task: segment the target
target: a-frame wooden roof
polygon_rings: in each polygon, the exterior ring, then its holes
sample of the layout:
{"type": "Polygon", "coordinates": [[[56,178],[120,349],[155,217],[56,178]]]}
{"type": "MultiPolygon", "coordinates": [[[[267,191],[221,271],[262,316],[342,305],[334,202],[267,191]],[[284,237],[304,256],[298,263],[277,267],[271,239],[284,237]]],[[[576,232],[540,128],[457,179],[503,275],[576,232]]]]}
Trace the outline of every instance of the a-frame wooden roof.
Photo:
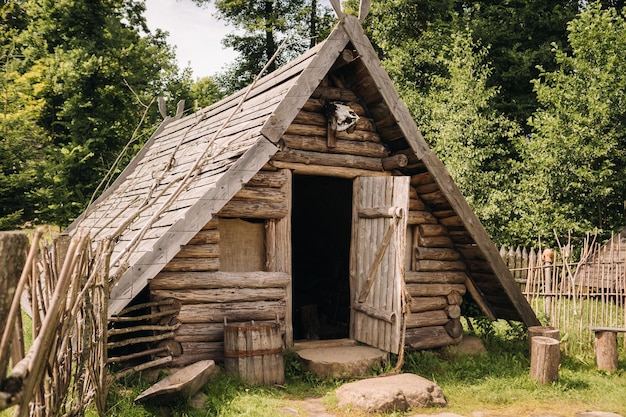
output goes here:
{"type": "Polygon", "coordinates": [[[368,91],[359,99],[369,110],[382,140],[390,150],[407,153],[411,162],[403,175],[428,174],[440,192],[433,202],[423,196],[433,213],[450,231],[455,244],[463,256],[472,282],[469,291],[489,317],[519,320],[533,326],[539,323],[489,237],[439,159],[429,148],[382,66],[358,19],[344,14],[337,26],[326,40],[300,57],[243,90],[207,108],[185,117],[166,119],[145,146],[115,182],[68,230],[75,230],[79,227],[91,228],[94,240],[113,238],[112,272],[117,283],[111,292],[109,315],[120,312],[206,223],[278,152],[281,137],[324,78],[334,67],[346,47],[356,51],[357,59],[345,67],[344,74],[356,90],[368,91]]]}

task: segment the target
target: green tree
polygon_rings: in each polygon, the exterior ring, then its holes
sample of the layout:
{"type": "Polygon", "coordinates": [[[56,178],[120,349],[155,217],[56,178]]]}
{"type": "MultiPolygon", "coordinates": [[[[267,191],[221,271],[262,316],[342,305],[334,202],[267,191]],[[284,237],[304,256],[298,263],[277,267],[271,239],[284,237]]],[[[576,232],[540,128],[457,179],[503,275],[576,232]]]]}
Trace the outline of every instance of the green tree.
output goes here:
{"type": "MultiPolygon", "coordinates": [[[[281,65],[298,56],[317,41],[324,39],[329,32],[331,21],[331,15],[328,8],[321,6],[317,0],[214,0],[218,17],[236,28],[239,32],[228,34],[223,41],[224,45],[232,48],[240,54],[216,80],[226,92],[232,92],[247,86],[269,61],[268,72],[272,72],[281,65]],[[279,45],[288,37],[288,46],[279,52],[279,45]],[[269,60],[278,52],[275,60],[269,60]]],[[[201,6],[212,0],[193,0],[201,6]]]]}
{"type": "Polygon", "coordinates": [[[19,68],[23,59],[14,38],[26,25],[25,13],[18,2],[4,2],[0,5],[0,95],[1,99],[0,122],[0,230],[11,229],[23,224],[23,218],[32,219],[34,215],[34,202],[30,193],[32,189],[37,188],[39,183],[35,169],[42,161],[36,151],[46,139],[45,132],[37,124],[38,117],[44,103],[32,97],[38,86],[32,76],[20,74],[19,68]]]}
{"type": "Polygon", "coordinates": [[[551,45],[555,44],[567,51],[567,25],[578,13],[579,0],[506,0],[472,2],[470,7],[465,8],[462,17],[473,32],[474,38],[489,46],[489,52],[487,59],[493,67],[493,73],[489,80],[489,86],[499,86],[501,92],[492,103],[497,109],[519,123],[527,134],[530,130],[526,122],[538,105],[531,81],[539,76],[538,65],[549,72],[557,68],[551,45]]]}
{"type": "Polygon", "coordinates": [[[470,28],[474,41],[489,47],[486,59],[493,69],[487,85],[499,88],[500,93],[491,103],[499,112],[514,120],[527,132],[526,120],[538,105],[530,82],[540,74],[536,68],[539,64],[548,70],[555,69],[554,58],[550,51],[552,42],[565,46],[567,36],[566,25],[577,13],[578,2],[571,0],[520,0],[476,1],[470,2],[455,0],[391,0],[373,3],[371,15],[367,23],[373,41],[379,48],[395,82],[426,92],[428,88],[428,74],[445,73],[445,69],[438,65],[434,57],[441,48],[450,42],[451,33],[470,28]]]}
{"type": "Polygon", "coordinates": [[[193,105],[194,111],[212,104],[223,98],[225,94],[220,89],[215,81],[212,77],[203,77],[194,82],[191,88],[191,94],[194,101],[193,105]]]}
{"type": "Polygon", "coordinates": [[[439,51],[435,58],[435,63],[445,70],[445,74],[432,74],[427,77],[430,87],[427,94],[423,95],[417,91],[406,92],[405,97],[416,115],[420,127],[433,150],[442,160],[461,191],[491,234],[501,239],[505,238],[512,195],[511,191],[515,180],[515,155],[507,154],[507,149],[518,147],[520,129],[518,125],[499,113],[492,107],[492,101],[498,97],[498,89],[488,86],[492,68],[485,63],[488,50],[473,41],[470,31],[452,33],[451,43],[439,51]],[[505,147],[499,145],[505,142],[510,143],[505,147]]]}
{"type": "MultiPolygon", "coordinates": [[[[166,44],[164,34],[158,31],[153,35],[147,29],[143,15],[145,8],[143,3],[130,0],[100,0],[96,1],[76,0],[26,0],[21,3],[25,14],[26,25],[12,38],[21,57],[19,73],[30,78],[35,88],[29,98],[42,103],[37,123],[46,133],[51,142],[42,144],[39,155],[45,157],[46,163],[38,165],[38,175],[43,184],[31,193],[39,203],[37,208],[41,220],[65,224],[83,210],[100,181],[129,139],[142,117],[147,104],[157,95],[171,96],[175,99],[188,98],[191,85],[188,72],[179,72],[175,64],[173,50],[166,44]]],[[[156,108],[149,114],[144,135],[148,133],[159,117],[156,108]]],[[[139,145],[146,137],[139,136],[136,141],[139,145]]]]}
{"type": "Polygon", "coordinates": [[[522,218],[513,225],[521,237],[551,236],[552,230],[584,232],[596,227],[607,230],[624,226],[624,197],[626,193],[626,90],[626,16],[612,8],[602,10],[598,2],[588,6],[568,27],[571,54],[556,46],[554,51],[558,68],[553,71],[544,71],[535,82],[535,89],[541,108],[536,111],[530,122],[534,130],[527,147],[527,174],[523,183],[525,193],[520,200],[523,204],[519,208],[522,218]]]}

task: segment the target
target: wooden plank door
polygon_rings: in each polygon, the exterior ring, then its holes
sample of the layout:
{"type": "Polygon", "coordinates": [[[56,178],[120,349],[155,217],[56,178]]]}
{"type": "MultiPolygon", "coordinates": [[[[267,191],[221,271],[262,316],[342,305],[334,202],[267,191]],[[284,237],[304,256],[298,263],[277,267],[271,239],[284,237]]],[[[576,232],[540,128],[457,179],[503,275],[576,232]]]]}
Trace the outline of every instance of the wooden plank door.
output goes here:
{"type": "Polygon", "coordinates": [[[353,193],[353,210],[350,270],[351,313],[350,337],[356,340],[392,353],[399,353],[402,322],[402,282],[404,278],[407,216],[409,199],[409,177],[357,177],[354,182],[353,193]]]}

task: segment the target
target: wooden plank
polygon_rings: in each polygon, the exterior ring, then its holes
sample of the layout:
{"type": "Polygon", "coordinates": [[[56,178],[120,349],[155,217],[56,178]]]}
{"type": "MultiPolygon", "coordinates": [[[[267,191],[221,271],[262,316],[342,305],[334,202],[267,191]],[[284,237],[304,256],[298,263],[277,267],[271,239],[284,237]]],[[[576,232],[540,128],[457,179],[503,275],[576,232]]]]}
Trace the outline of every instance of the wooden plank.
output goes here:
{"type": "Polygon", "coordinates": [[[370,178],[360,177],[354,181],[353,202],[353,219],[350,273],[352,298],[359,302],[352,305],[351,328],[351,337],[364,343],[392,352],[397,352],[400,342],[400,320],[393,320],[401,315],[401,280],[404,275],[406,227],[406,215],[396,216],[407,212],[409,196],[409,177],[370,178]],[[358,213],[367,214],[361,217],[358,213]]]}
{"type": "Polygon", "coordinates": [[[617,327],[613,327],[593,326],[588,326],[589,330],[596,332],[614,332],[618,333],[622,332],[626,332],[626,328],[617,327]]]}

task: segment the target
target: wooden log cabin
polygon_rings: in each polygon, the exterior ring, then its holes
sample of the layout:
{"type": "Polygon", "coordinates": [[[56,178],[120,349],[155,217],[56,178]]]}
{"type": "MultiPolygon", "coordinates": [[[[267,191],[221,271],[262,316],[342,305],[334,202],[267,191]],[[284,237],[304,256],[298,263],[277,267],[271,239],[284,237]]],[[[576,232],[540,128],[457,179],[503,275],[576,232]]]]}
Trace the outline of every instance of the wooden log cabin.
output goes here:
{"type": "Polygon", "coordinates": [[[418,350],[454,344],[462,338],[461,305],[471,298],[489,318],[521,321],[530,326],[539,323],[488,235],[437,156],[429,148],[378,59],[357,18],[340,13],[340,22],[324,42],[243,90],[191,115],[167,117],[143,148],[107,191],[67,230],[90,229],[94,240],[110,238],[115,242],[111,262],[113,287],[110,293],[109,316],[114,318],[143,292],[153,301],[174,299],[179,311],[170,324],[182,353],[172,363],[179,366],[203,359],[223,360],[224,322],[280,321],[286,348],[299,339],[350,338],[397,354],[405,330],[405,346],[418,350]],[[333,123],[328,103],[348,105],[359,117],[352,129],[338,130],[333,123]]]}

